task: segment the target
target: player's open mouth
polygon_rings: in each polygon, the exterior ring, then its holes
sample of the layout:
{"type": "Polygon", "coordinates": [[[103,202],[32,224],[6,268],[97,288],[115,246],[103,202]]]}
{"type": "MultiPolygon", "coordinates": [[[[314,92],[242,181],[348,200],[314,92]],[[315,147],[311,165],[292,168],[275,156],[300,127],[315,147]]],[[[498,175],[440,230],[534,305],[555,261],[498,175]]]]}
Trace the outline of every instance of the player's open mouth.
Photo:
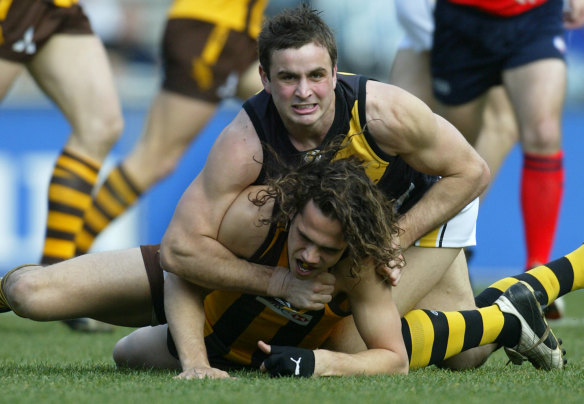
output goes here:
{"type": "Polygon", "coordinates": [[[310,274],[313,270],[313,268],[304,262],[300,260],[297,260],[297,272],[301,275],[306,275],[310,274]]]}
{"type": "Polygon", "coordinates": [[[295,112],[299,114],[309,114],[314,112],[317,108],[318,104],[313,103],[315,104],[296,104],[292,106],[295,112]]]}

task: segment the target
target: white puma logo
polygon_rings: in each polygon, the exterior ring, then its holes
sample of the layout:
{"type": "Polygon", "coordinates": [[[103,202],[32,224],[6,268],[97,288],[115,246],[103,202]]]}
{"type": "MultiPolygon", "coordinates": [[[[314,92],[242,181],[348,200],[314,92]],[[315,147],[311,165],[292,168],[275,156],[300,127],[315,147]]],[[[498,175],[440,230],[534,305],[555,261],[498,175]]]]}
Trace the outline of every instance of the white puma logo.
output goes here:
{"type": "Polygon", "coordinates": [[[300,374],[300,364],[302,357],[299,357],[296,361],[294,358],[290,357],[290,360],[294,362],[296,365],[294,374],[296,375],[296,376],[300,374]]]}

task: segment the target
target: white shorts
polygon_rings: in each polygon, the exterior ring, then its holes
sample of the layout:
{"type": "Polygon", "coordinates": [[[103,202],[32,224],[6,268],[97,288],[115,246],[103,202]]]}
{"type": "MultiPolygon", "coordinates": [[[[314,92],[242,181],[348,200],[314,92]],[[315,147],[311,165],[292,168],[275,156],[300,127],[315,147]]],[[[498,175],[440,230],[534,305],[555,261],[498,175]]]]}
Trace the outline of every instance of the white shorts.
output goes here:
{"type": "Polygon", "coordinates": [[[456,248],[476,246],[476,225],[479,207],[479,200],[477,197],[455,216],[444,224],[416,241],[414,245],[420,247],[447,247],[456,248]]]}
{"type": "Polygon", "coordinates": [[[398,49],[411,49],[417,51],[428,51],[431,49],[434,26],[433,12],[436,0],[395,0],[396,12],[398,21],[405,34],[398,45],[398,49]]]}

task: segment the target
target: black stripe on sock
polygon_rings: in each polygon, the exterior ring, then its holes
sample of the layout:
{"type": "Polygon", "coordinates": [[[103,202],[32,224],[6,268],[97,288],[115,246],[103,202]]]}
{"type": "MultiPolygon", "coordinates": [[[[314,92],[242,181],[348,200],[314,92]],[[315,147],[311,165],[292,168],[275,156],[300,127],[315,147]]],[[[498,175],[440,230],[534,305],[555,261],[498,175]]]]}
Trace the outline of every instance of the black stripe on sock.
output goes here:
{"type": "Polygon", "coordinates": [[[425,310],[424,311],[431,321],[433,326],[434,336],[430,362],[429,364],[435,364],[440,362],[444,360],[446,353],[448,342],[448,338],[438,338],[436,334],[439,332],[445,332],[447,337],[449,333],[449,327],[447,319],[445,313],[433,311],[425,310]]]}
{"type": "Polygon", "coordinates": [[[483,335],[483,323],[481,314],[476,309],[471,311],[460,311],[465,321],[465,328],[466,326],[464,341],[462,351],[475,347],[479,346],[481,340],[483,335]]]}
{"type": "Polygon", "coordinates": [[[412,348],[411,331],[408,322],[403,318],[401,319],[402,329],[402,333],[406,349],[408,356],[408,361],[411,362],[412,348]]]}
{"type": "Polygon", "coordinates": [[[562,296],[568,293],[572,290],[574,283],[574,271],[571,263],[567,257],[562,257],[545,265],[551,269],[557,278],[559,282],[560,288],[559,296],[562,296]]]}
{"type": "Polygon", "coordinates": [[[57,212],[67,214],[81,218],[82,218],[84,213],[83,210],[77,208],[73,206],[64,204],[60,202],[50,201],[48,207],[49,211],[57,212]]]}

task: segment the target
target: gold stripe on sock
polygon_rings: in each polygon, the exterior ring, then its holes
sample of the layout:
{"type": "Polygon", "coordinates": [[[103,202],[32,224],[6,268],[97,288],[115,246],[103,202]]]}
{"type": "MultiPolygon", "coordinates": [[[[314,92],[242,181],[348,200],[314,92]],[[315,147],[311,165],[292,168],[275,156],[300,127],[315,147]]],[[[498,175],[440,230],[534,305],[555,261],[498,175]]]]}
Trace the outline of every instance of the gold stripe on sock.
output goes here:
{"type": "Polygon", "coordinates": [[[464,341],[464,337],[466,329],[466,324],[465,320],[463,316],[460,312],[444,312],[447,319],[449,328],[449,334],[445,358],[448,358],[457,354],[461,352],[463,347],[464,341]]]}
{"type": "Polygon", "coordinates": [[[559,281],[557,277],[551,269],[545,266],[541,265],[531,269],[527,272],[538,280],[547,293],[548,299],[547,305],[557,299],[560,291],[560,285],[559,281]]]}
{"type": "Polygon", "coordinates": [[[94,237],[84,229],[81,229],[77,234],[75,239],[76,251],[75,255],[85,254],[90,248],[94,240],[94,237]]]}
{"type": "Polygon", "coordinates": [[[48,256],[66,259],[73,257],[75,253],[75,248],[74,243],[68,240],[64,240],[52,238],[46,238],[44,247],[43,251],[43,255],[48,256]]]}
{"type": "Polygon", "coordinates": [[[500,280],[496,282],[489,286],[489,288],[495,288],[501,291],[501,292],[505,292],[510,286],[518,282],[518,280],[514,278],[510,277],[508,277],[500,280]]]}
{"type": "Polygon", "coordinates": [[[410,331],[412,343],[412,353],[410,361],[410,370],[427,366],[431,358],[434,335],[434,329],[431,321],[423,310],[414,310],[407,313],[404,317],[410,327],[410,331]]]}
{"type": "Polygon", "coordinates": [[[85,216],[84,221],[85,219],[85,225],[91,229],[98,232],[102,230],[109,223],[109,219],[103,215],[100,211],[92,207],[85,216]]]}
{"type": "Polygon", "coordinates": [[[116,217],[125,211],[126,207],[122,204],[106,189],[103,186],[98,192],[96,199],[95,204],[99,206],[112,217],[116,217]]]}
{"type": "Polygon", "coordinates": [[[82,223],[82,219],[77,216],[65,213],[55,211],[51,211],[48,215],[47,222],[47,227],[53,230],[57,230],[72,233],[78,232],[79,227],[82,223]]]}
{"type": "Polygon", "coordinates": [[[139,196],[123,177],[120,172],[119,169],[115,169],[109,176],[107,180],[115,190],[118,194],[125,202],[128,205],[134,202],[137,198],[139,196]]]}
{"type": "Polygon", "coordinates": [[[66,205],[74,207],[81,210],[85,210],[88,205],[91,201],[91,196],[83,192],[74,189],[67,186],[56,184],[51,184],[49,187],[49,200],[54,202],[58,202],[66,205]]]}
{"type": "Polygon", "coordinates": [[[63,168],[73,171],[75,174],[84,180],[89,183],[93,183],[96,181],[98,173],[97,169],[93,167],[89,167],[83,162],[65,155],[61,155],[57,161],[57,166],[62,169],[63,168]]]}
{"type": "Polygon", "coordinates": [[[480,313],[483,320],[483,335],[481,340],[480,345],[484,345],[489,343],[493,343],[500,334],[503,328],[504,322],[504,318],[503,314],[497,305],[493,305],[485,308],[477,309],[480,313]]]}
{"type": "Polygon", "coordinates": [[[566,255],[566,257],[572,265],[574,276],[574,280],[572,290],[578,290],[584,288],[584,245],[570,253],[566,255]]]}

